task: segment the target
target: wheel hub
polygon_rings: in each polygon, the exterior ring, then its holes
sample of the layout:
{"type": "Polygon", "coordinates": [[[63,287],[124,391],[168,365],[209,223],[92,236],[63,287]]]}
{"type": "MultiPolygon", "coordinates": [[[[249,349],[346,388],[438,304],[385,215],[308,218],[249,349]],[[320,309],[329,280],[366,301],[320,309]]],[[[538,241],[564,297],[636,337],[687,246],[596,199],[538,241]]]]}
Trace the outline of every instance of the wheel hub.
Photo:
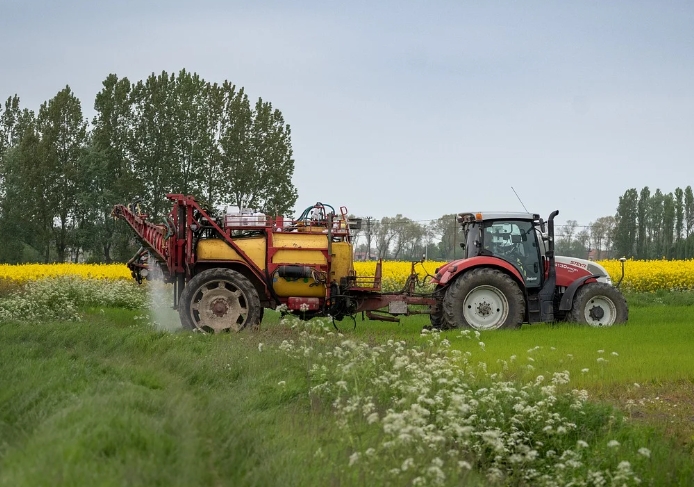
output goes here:
{"type": "Polygon", "coordinates": [[[223,317],[227,312],[229,308],[227,301],[222,298],[220,298],[213,301],[211,305],[211,310],[214,315],[218,317],[223,317]]]}
{"type": "Polygon", "coordinates": [[[489,316],[492,312],[492,308],[490,304],[485,301],[482,302],[477,305],[477,314],[481,316],[485,317],[489,316]]]}
{"type": "Polygon", "coordinates": [[[617,316],[617,311],[616,306],[612,300],[606,296],[599,295],[593,297],[583,306],[585,322],[592,326],[601,327],[606,326],[610,326],[614,324],[617,316]]]}
{"type": "Polygon", "coordinates": [[[473,328],[479,330],[492,330],[501,327],[507,319],[509,311],[509,305],[506,296],[496,287],[488,285],[482,285],[473,289],[468,293],[463,302],[463,316],[466,322],[473,328]]]}
{"type": "Polygon", "coordinates": [[[597,306],[593,306],[589,311],[589,315],[593,320],[598,321],[599,321],[604,317],[605,313],[602,307],[597,306]]]}
{"type": "Polygon", "coordinates": [[[217,333],[226,330],[239,331],[242,327],[245,317],[249,312],[246,298],[240,290],[230,283],[222,281],[212,281],[201,286],[196,293],[196,297],[191,305],[192,318],[196,328],[217,333]]]}

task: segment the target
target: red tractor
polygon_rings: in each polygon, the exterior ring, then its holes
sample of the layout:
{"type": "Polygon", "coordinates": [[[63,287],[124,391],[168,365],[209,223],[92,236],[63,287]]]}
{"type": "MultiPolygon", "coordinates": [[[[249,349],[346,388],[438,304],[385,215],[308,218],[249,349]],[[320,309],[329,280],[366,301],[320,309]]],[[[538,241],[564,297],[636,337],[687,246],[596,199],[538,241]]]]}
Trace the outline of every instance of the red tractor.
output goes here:
{"type": "Polygon", "coordinates": [[[462,224],[465,240],[461,245],[465,253],[463,258],[449,263],[437,270],[435,278],[437,302],[431,314],[432,326],[444,329],[460,327],[469,327],[480,330],[517,327],[524,323],[570,321],[597,326],[607,326],[628,321],[628,309],[625,299],[603,267],[591,261],[554,255],[554,219],[559,211],[554,211],[549,217],[546,231],[544,222],[538,214],[522,213],[461,213],[457,220],[462,224]]]}
{"type": "Polygon", "coordinates": [[[306,318],[329,316],[338,321],[361,312],[375,320],[397,321],[400,315],[430,313],[432,327],[444,329],[466,327],[482,330],[517,327],[524,323],[549,322],[567,319],[596,326],[607,326],[626,321],[628,312],[624,298],[601,266],[584,260],[555,257],[553,220],[558,212],[550,214],[546,236],[544,223],[538,215],[523,213],[464,213],[459,216],[465,235],[465,257],[439,268],[432,280],[434,292],[424,293],[416,289],[418,278],[414,268],[401,292],[382,292],[380,261],[374,277],[357,276],[353,268],[352,225],[343,206],[338,214],[331,206],[320,203],[308,208],[296,219],[270,218],[255,212],[224,214],[202,207],[192,196],[169,194],[174,206],[162,224],[154,224],[133,205],[116,205],[112,214],[130,224],[143,247],[128,263],[135,279],[141,281],[156,263],[161,268],[165,279],[174,284],[174,304],[185,328],[214,332],[237,330],[261,322],[264,308],[282,307],[283,311],[306,318]]]}

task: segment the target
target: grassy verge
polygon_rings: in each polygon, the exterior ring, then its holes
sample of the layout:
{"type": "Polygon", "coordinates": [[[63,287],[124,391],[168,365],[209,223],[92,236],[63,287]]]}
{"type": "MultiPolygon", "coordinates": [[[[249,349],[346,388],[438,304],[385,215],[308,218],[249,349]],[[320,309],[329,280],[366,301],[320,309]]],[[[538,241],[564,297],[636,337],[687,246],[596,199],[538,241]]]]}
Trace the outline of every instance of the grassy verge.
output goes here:
{"type": "MultiPolygon", "coordinates": [[[[357,386],[362,398],[372,396],[375,410],[384,419],[394,397],[406,398],[407,394],[388,389],[369,390],[366,378],[381,377],[386,369],[370,369],[366,360],[347,361],[330,354],[347,340],[368,345],[371,351],[395,342],[410,350],[423,350],[427,360],[436,359],[437,343],[419,333],[426,317],[409,318],[401,324],[370,322],[341,321],[341,336],[324,333],[313,337],[311,351],[299,356],[280,352],[284,343],[302,341],[301,327],[278,323],[277,315],[269,312],[260,331],[218,336],[155,331],[141,312],[118,309],[89,311],[82,322],[0,323],[0,485],[405,485],[419,481],[437,486],[436,467],[445,453],[461,444],[445,442],[432,449],[409,443],[396,451],[381,448],[386,441],[381,425],[349,416],[348,402],[357,386]],[[351,395],[324,390],[309,394],[308,387],[344,381],[351,395]],[[426,468],[416,474],[403,471],[408,458],[427,459],[426,468]],[[328,371],[323,379],[314,367],[324,365],[328,371]],[[376,453],[370,465],[366,458],[371,447],[376,453]]],[[[548,382],[555,372],[569,371],[570,383],[557,385],[557,398],[573,389],[586,389],[598,403],[616,404],[630,420],[623,424],[612,409],[588,404],[574,419],[571,408],[557,410],[580,427],[556,444],[567,450],[580,437],[590,441],[580,459],[586,468],[618,475],[620,459],[627,458],[646,485],[689,485],[693,484],[692,427],[693,335],[694,307],[680,303],[660,303],[644,300],[643,305],[632,305],[630,324],[606,329],[583,328],[566,324],[525,326],[519,331],[482,333],[479,337],[454,331],[442,335],[451,351],[459,351],[468,363],[463,374],[475,373],[481,387],[490,388],[493,376],[522,385],[534,383],[541,374],[548,382]],[[650,457],[619,457],[646,447],[650,457]],[[620,453],[607,445],[610,441],[619,442],[620,453]],[[480,361],[486,364],[487,374],[480,373],[480,361]]],[[[488,485],[488,471],[445,470],[444,484],[488,485]]],[[[520,476],[509,475],[502,482],[514,485],[527,485],[520,476]]],[[[428,367],[426,360],[411,367],[412,377],[428,367]]],[[[514,413],[501,407],[502,416],[490,414],[495,422],[514,413]]],[[[488,470],[495,460],[488,458],[478,464],[488,470]]],[[[457,459],[475,466],[476,456],[457,459]]],[[[440,387],[439,396],[451,387],[440,387]]]]}

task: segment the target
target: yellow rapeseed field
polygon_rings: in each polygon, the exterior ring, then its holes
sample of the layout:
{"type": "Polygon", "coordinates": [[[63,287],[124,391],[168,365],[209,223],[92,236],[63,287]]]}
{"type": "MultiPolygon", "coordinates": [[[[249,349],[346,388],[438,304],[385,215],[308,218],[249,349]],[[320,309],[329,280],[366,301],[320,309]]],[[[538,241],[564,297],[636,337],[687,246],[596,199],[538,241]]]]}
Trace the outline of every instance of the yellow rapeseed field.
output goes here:
{"type": "MultiPolygon", "coordinates": [[[[625,275],[621,286],[625,289],[637,292],[652,292],[660,290],[670,290],[675,291],[694,290],[694,259],[687,260],[651,260],[647,261],[639,260],[628,260],[625,264],[625,275]]],[[[621,273],[620,262],[615,260],[598,262],[605,267],[615,283],[619,280],[621,273]]]]}
{"type": "MultiPolygon", "coordinates": [[[[661,260],[642,261],[630,260],[625,263],[625,275],[621,285],[623,289],[636,292],[652,292],[660,290],[694,290],[694,259],[690,260],[675,260],[671,261],[661,260]]],[[[410,272],[411,262],[404,262],[384,261],[382,272],[384,287],[392,288],[395,283],[402,285],[410,272]]],[[[615,283],[619,280],[622,271],[619,260],[607,260],[597,262],[604,266],[615,283]]],[[[376,262],[354,262],[355,270],[358,275],[372,276],[375,271],[376,262]]],[[[427,261],[422,265],[432,275],[436,268],[442,266],[444,262],[427,261]]],[[[417,264],[417,270],[420,278],[425,275],[421,266],[417,264]]]]}
{"type": "MultiPolygon", "coordinates": [[[[659,290],[694,290],[694,259],[673,261],[660,260],[644,261],[630,260],[625,263],[625,275],[622,285],[624,289],[637,292],[651,292],[659,290]]],[[[124,264],[36,264],[13,265],[0,264],[0,280],[7,280],[18,283],[40,280],[46,278],[70,275],[95,279],[131,279],[130,272],[124,264]]],[[[382,271],[384,289],[393,290],[402,287],[411,269],[411,263],[399,261],[384,261],[382,271]]],[[[427,261],[416,265],[417,273],[421,281],[427,274],[433,275],[436,268],[442,266],[444,262],[427,261]]],[[[364,262],[354,262],[355,272],[360,276],[373,276],[376,266],[376,261],[364,262]]],[[[620,262],[615,260],[598,262],[607,269],[615,283],[619,280],[621,273],[620,262]]]]}
{"type": "Polygon", "coordinates": [[[0,264],[0,279],[8,280],[20,283],[31,281],[35,281],[47,278],[72,275],[84,278],[101,279],[122,279],[131,278],[130,270],[123,264],[81,264],[64,263],[60,264],[30,264],[14,265],[0,264]]]}

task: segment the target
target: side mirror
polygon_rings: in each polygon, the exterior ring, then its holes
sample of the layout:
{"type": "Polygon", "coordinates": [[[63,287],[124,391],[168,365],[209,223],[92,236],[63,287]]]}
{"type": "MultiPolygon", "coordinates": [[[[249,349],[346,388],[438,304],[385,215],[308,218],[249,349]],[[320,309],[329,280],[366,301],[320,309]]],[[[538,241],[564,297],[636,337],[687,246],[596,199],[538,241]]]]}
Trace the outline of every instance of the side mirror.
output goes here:
{"type": "Polygon", "coordinates": [[[462,249],[465,249],[466,245],[464,242],[462,242],[459,244],[462,249]]]}
{"type": "Polygon", "coordinates": [[[545,223],[543,219],[540,219],[539,222],[540,229],[543,234],[546,233],[545,223]]]}

